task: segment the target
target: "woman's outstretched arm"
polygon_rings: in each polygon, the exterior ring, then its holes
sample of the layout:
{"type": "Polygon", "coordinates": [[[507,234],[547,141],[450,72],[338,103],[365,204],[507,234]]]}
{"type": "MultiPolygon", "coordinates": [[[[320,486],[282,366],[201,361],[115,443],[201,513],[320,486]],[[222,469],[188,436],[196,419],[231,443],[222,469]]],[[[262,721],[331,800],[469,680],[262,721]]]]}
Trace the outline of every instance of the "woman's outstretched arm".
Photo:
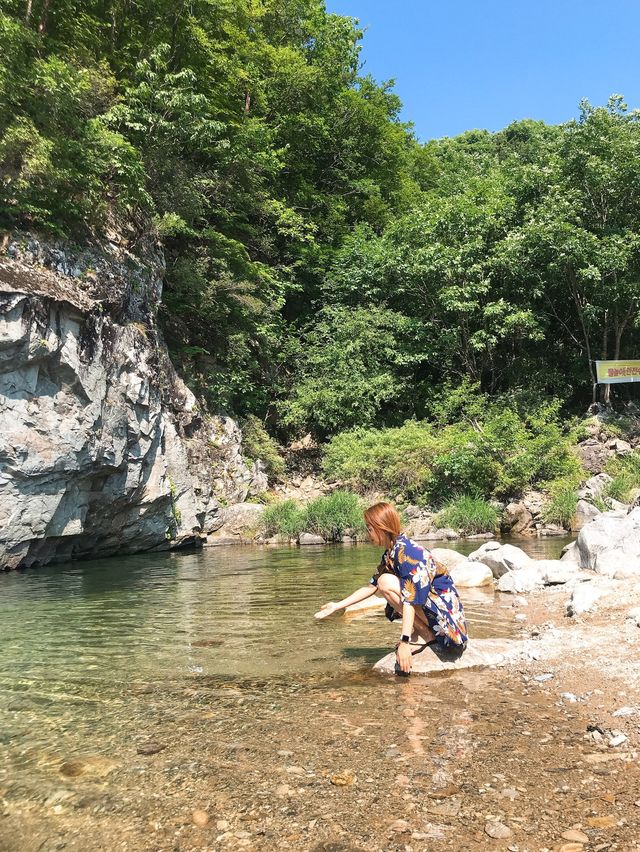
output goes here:
{"type": "Polygon", "coordinates": [[[370,584],[358,589],[346,598],[337,602],[329,602],[323,605],[321,609],[313,615],[315,619],[323,619],[339,610],[366,599],[373,595],[377,590],[374,585],[370,584]]]}

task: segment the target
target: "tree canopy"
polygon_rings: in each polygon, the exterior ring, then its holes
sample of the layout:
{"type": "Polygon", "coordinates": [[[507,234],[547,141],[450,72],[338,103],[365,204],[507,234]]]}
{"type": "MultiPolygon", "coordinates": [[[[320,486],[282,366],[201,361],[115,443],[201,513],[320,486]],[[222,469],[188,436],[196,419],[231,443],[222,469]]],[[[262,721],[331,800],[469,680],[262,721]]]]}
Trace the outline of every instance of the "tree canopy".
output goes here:
{"type": "Polygon", "coordinates": [[[149,232],[163,242],[167,268],[161,316],[173,360],[208,407],[259,417],[281,438],[310,430],[322,438],[359,426],[398,426],[407,418],[434,418],[443,395],[469,381],[491,396],[519,389],[579,406],[590,398],[594,358],[637,356],[640,351],[640,116],[615,95],[603,107],[583,103],[579,119],[557,127],[525,119],[497,133],[478,131],[420,144],[399,117],[401,105],[391,86],[363,75],[359,55],[362,33],[356,20],[327,13],[322,0],[229,0],[76,2],[72,0],[0,0],[0,224],[6,228],[34,228],[82,241],[114,227],[130,237],[149,232]]]}

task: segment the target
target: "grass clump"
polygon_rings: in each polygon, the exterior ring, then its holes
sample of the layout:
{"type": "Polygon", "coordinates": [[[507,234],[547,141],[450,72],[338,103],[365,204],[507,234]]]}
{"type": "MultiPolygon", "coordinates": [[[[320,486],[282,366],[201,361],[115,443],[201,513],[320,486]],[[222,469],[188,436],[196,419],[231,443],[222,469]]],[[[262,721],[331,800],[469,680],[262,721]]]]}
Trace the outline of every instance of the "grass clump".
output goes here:
{"type": "Polygon", "coordinates": [[[640,488],[640,451],[636,451],[627,455],[614,457],[608,462],[605,471],[614,478],[606,487],[603,495],[623,503],[629,503],[633,498],[635,490],[640,488]]]}
{"type": "Polygon", "coordinates": [[[279,534],[291,538],[296,537],[303,532],[311,532],[322,536],[328,540],[339,540],[346,531],[363,532],[366,528],[363,517],[364,505],[356,494],[344,491],[337,491],[329,495],[318,497],[304,506],[299,505],[295,500],[291,499],[267,505],[262,518],[267,535],[279,534]]]}
{"type": "Polygon", "coordinates": [[[498,527],[499,519],[499,512],[497,508],[481,498],[466,495],[455,499],[446,504],[434,519],[436,524],[440,527],[447,527],[459,530],[463,534],[470,534],[484,532],[492,532],[498,527]]]}
{"type": "Polygon", "coordinates": [[[543,520],[547,523],[556,524],[566,528],[570,527],[575,514],[578,497],[578,482],[573,476],[550,483],[548,489],[549,499],[543,511],[543,520]]]}
{"type": "Polygon", "coordinates": [[[266,506],[263,516],[263,520],[265,531],[268,535],[273,535],[277,534],[291,538],[295,537],[305,529],[305,512],[293,499],[289,499],[266,506]]]}
{"type": "Polygon", "coordinates": [[[362,532],[366,529],[363,517],[364,507],[361,500],[356,494],[345,491],[336,491],[329,495],[318,497],[309,503],[305,510],[305,530],[321,535],[327,539],[340,539],[346,530],[362,532]]]}

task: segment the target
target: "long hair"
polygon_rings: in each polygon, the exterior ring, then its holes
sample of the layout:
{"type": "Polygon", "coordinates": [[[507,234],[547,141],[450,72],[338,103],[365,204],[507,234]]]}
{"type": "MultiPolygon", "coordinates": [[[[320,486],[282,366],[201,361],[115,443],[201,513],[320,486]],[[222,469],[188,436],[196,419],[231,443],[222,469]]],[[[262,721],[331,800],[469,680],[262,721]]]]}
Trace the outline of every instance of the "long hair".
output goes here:
{"type": "Polygon", "coordinates": [[[373,539],[376,544],[383,545],[388,548],[392,546],[401,529],[401,520],[397,511],[390,503],[384,502],[378,502],[367,509],[364,514],[365,521],[374,531],[373,539]]]}

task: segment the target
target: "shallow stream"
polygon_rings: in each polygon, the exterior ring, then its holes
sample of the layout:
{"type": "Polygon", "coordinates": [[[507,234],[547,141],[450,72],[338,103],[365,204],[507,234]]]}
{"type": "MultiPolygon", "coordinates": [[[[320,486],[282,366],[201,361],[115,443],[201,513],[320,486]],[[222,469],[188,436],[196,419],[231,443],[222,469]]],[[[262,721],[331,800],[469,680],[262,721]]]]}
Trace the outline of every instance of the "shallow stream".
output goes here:
{"type": "MultiPolygon", "coordinates": [[[[476,811],[444,803],[435,814],[421,810],[420,801],[435,787],[463,793],[470,762],[486,746],[486,778],[512,790],[536,779],[510,777],[509,764],[525,754],[504,739],[504,760],[491,745],[497,736],[515,736],[514,718],[528,729],[545,719],[571,726],[571,714],[555,720],[553,707],[535,696],[509,694],[483,673],[407,681],[372,674],[371,665],[390,650],[399,631],[378,613],[313,621],[312,614],[324,602],[341,598],[369,579],[380,552],[369,545],[296,548],[214,548],[194,553],[154,554],[53,566],[0,576],[0,850],[115,849],[293,848],[315,849],[405,848],[410,839],[418,849],[438,839],[442,848],[482,848],[488,838],[474,822],[476,811]],[[409,820],[408,837],[388,833],[391,821],[409,820]]],[[[465,590],[463,596],[472,638],[515,635],[516,626],[508,597],[481,590],[465,590]]],[[[516,542],[537,557],[557,558],[565,539],[516,542]]],[[[479,542],[460,542],[454,548],[469,553],[479,542]]],[[[529,821],[529,804],[514,820],[529,821]]]]}

